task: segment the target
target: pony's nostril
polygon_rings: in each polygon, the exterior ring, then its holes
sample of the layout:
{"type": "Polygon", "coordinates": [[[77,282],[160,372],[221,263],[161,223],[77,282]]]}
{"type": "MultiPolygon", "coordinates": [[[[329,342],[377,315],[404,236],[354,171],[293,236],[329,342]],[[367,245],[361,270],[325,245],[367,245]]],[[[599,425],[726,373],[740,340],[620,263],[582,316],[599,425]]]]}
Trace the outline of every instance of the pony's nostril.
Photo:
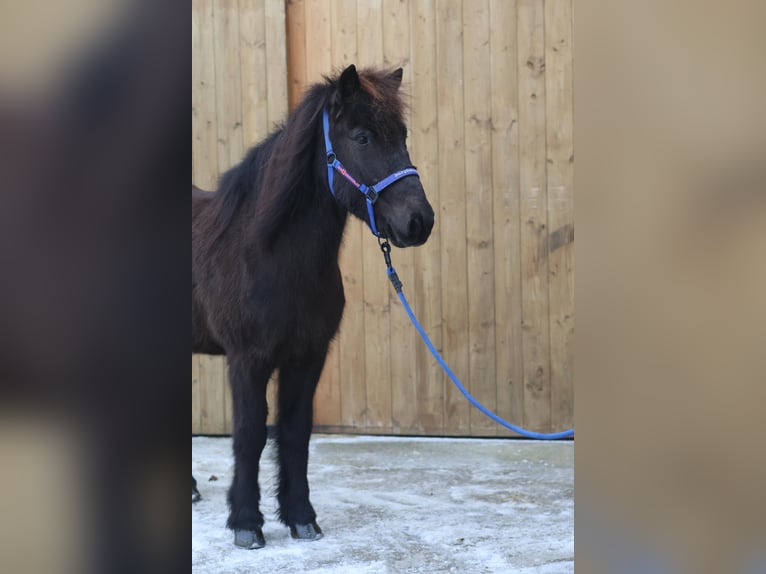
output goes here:
{"type": "Polygon", "coordinates": [[[415,214],[411,219],[409,225],[409,236],[413,238],[419,237],[422,231],[423,227],[423,220],[421,214],[415,214]]]}

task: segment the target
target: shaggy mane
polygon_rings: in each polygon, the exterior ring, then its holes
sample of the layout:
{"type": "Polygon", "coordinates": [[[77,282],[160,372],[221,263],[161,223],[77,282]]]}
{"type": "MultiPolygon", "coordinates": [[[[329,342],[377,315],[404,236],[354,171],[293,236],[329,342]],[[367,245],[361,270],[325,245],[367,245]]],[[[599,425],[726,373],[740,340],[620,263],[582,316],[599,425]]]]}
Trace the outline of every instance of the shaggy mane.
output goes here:
{"type": "Polygon", "coordinates": [[[358,71],[360,90],[345,100],[340,95],[340,71],[309,87],[302,100],[281,125],[261,143],[250,149],[242,161],[222,175],[216,196],[219,203],[215,237],[220,237],[229,226],[246,198],[254,196],[258,205],[254,214],[260,237],[269,243],[285,219],[295,210],[305,194],[299,192],[312,182],[312,170],[316,161],[317,138],[322,138],[322,111],[327,108],[334,122],[348,114],[353,120],[373,126],[374,131],[386,139],[392,136],[391,128],[403,122],[405,107],[400,91],[400,81],[391,70],[367,68],[358,71]]]}

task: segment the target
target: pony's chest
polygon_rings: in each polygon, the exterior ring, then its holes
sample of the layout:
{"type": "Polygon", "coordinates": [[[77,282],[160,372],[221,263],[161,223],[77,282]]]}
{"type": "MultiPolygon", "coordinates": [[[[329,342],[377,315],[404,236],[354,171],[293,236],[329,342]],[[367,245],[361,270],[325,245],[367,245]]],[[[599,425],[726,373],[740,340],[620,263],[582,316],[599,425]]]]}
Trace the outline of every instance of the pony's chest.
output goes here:
{"type": "Polygon", "coordinates": [[[253,318],[261,328],[280,340],[294,340],[302,344],[307,344],[314,339],[320,340],[332,338],[337,330],[342,316],[345,301],[341,277],[338,269],[330,273],[312,277],[291,276],[287,274],[257,283],[252,292],[252,302],[253,318]]]}

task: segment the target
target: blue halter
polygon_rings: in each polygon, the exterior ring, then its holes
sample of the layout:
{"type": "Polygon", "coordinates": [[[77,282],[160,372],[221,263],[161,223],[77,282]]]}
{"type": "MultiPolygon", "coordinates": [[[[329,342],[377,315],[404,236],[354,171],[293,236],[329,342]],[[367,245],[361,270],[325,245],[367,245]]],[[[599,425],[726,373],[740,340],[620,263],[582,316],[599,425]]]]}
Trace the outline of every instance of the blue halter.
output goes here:
{"type": "Polygon", "coordinates": [[[323,126],[328,172],[328,180],[331,193],[335,196],[335,191],[333,185],[334,171],[337,171],[365,196],[367,207],[370,228],[375,237],[380,237],[375,221],[373,206],[377,200],[382,190],[402,178],[413,175],[420,177],[415,167],[410,167],[394,172],[372,186],[357,182],[348,172],[337,158],[333,150],[329,135],[329,118],[327,108],[323,112],[323,126]]]}

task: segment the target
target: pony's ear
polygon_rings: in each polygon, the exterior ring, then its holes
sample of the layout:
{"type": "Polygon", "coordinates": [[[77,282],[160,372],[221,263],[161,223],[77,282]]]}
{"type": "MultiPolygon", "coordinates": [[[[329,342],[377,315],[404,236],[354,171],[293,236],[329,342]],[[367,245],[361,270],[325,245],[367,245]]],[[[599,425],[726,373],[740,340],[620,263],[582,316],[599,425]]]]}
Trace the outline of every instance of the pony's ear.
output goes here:
{"type": "Polygon", "coordinates": [[[389,76],[389,77],[393,79],[400,85],[402,80],[403,74],[403,68],[400,67],[392,72],[389,76]]]}
{"type": "Polygon", "coordinates": [[[351,64],[342,72],[339,81],[339,92],[341,100],[344,100],[353,95],[360,87],[360,83],[357,71],[355,65],[351,64]]]}

